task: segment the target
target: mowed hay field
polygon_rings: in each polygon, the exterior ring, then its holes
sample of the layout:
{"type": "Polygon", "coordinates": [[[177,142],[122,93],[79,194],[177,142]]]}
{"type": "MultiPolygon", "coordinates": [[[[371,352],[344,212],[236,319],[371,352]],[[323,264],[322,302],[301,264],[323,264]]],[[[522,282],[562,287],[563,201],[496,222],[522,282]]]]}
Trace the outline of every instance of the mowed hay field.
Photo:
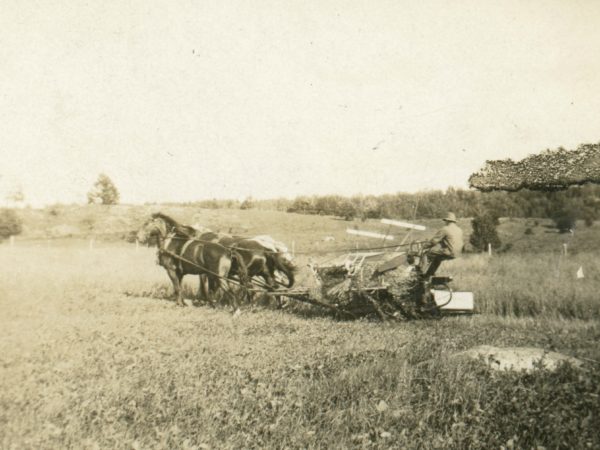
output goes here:
{"type": "MultiPolygon", "coordinates": [[[[130,244],[96,241],[92,250],[84,240],[24,242],[0,246],[0,448],[42,448],[456,448],[600,448],[600,378],[598,257],[577,241],[598,231],[594,227],[570,237],[570,255],[561,258],[562,237],[538,227],[533,237],[544,241],[532,252],[509,252],[492,256],[468,255],[441,268],[455,276],[457,288],[474,291],[480,315],[429,321],[394,323],[340,321],[323,311],[293,305],[281,311],[270,307],[244,307],[240,316],[225,308],[194,307],[178,308],[169,299],[171,288],[164,270],[155,264],[155,251],[130,244]],[[531,374],[493,372],[480,362],[452,357],[454,353],[481,344],[508,346],[536,346],[582,358],[583,369],[563,366],[554,374],[541,369],[531,374]],[[582,265],[586,278],[577,280],[574,273],[582,265]]],[[[329,218],[293,216],[297,223],[287,223],[264,220],[257,225],[251,222],[247,232],[267,232],[289,243],[294,236],[298,252],[347,247],[343,231],[347,223],[329,218]],[[322,241],[322,237],[337,233],[334,243],[322,241]]],[[[197,281],[190,277],[185,295],[193,296],[197,281]]],[[[298,258],[306,262],[309,251],[298,258]]],[[[509,221],[503,227],[517,227],[509,221]]]]}

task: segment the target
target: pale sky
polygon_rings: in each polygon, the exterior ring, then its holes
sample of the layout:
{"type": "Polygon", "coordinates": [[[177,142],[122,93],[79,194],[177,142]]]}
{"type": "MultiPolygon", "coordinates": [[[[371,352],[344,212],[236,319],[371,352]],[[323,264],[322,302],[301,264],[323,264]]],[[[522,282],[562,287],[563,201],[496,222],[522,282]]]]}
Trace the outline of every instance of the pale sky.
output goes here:
{"type": "Polygon", "coordinates": [[[46,1],[0,0],[0,153],[0,190],[21,185],[27,202],[35,206],[56,202],[82,202],[100,172],[110,175],[120,191],[122,202],[185,201],[213,198],[268,198],[318,194],[376,194],[467,186],[467,177],[488,159],[520,158],[547,148],[575,148],[578,144],[600,142],[600,1],[532,1],[268,0],[211,1],[138,0],[46,1]]]}

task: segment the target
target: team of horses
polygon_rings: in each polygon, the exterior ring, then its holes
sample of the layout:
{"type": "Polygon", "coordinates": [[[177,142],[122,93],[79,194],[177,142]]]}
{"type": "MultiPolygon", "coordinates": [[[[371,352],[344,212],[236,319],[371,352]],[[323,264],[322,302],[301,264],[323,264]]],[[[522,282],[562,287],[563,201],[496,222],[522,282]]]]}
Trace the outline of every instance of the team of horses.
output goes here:
{"type": "Polygon", "coordinates": [[[208,231],[199,231],[194,227],[180,223],[164,213],[154,213],[137,232],[137,240],[143,244],[155,243],[158,248],[158,264],[164,267],[173,285],[177,305],[184,306],[182,294],[182,278],[189,274],[199,276],[199,286],[198,297],[213,304],[217,299],[226,299],[237,310],[239,298],[250,298],[257,285],[263,290],[272,291],[281,285],[290,288],[294,283],[294,273],[296,269],[291,256],[285,245],[268,236],[246,237],[208,231]]]}

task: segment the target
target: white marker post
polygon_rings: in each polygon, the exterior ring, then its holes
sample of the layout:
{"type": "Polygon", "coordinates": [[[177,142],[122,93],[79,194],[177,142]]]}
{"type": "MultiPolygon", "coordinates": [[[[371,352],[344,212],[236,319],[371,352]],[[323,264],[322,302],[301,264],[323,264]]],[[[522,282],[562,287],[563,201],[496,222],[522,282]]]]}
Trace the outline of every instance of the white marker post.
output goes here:
{"type": "Polygon", "coordinates": [[[491,243],[488,243],[488,255],[491,256],[492,256],[492,247],[491,243]]]}
{"type": "Polygon", "coordinates": [[[13,247],[14,245],[14,240],[15,242],[14,235],[11,235],[10,238],[10,246],[13,247]]]}

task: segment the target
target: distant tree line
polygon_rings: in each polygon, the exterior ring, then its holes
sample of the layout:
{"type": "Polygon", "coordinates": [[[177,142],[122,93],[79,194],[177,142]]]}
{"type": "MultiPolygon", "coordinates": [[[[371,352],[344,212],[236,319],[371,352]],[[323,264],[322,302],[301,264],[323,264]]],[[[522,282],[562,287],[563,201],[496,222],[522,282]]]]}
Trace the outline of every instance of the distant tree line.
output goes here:
{"type": "Polygon", "coordinates": [[[581,186],[573,186],[565,190],[541,191],[522,190],[515,192],[497,191],[489,192],[452,188],[445,191],[435,190],[413,193],[403,193],[346,197],[338,195],[310,196],[302,196],[291,199],[282,198],[265,200],[247,198],[243,201],[229,199],[225,200],[214,199],[185,203],[185,205],[210,209],[252,209],[284,211],[303,214],[332,215],[347,219],[390,218],[416,219],[439,218],[451,210],[461,217],[475,217],[483,211],[495,217],[554,218],[569,216],[590,223],[600,218],[600,184],[586,184],[581,186]]]}
{"type": "Polygon", "coordinates": [[[600,218],[600,185],[588,184],[558,191],[538,191],[522,190],[515,192],[496,191],[487,192],[450,188],[445,191],[434,190],[411,194],[407,193],[388,194],[377,196],[361,196],[345,197],[337,195],[302,197],[286,201],[281,200],[255,201],[253,207],[261,209],[274,209],[305,214],[333,215],[349,219],[358,218],[362,219],[397,218],[412,219],[439,218],[451,210],[461,217],[473,217],[484,211],[496,217],[552,218],[569,217],[584,220],[588,225],[600,218]]]}

